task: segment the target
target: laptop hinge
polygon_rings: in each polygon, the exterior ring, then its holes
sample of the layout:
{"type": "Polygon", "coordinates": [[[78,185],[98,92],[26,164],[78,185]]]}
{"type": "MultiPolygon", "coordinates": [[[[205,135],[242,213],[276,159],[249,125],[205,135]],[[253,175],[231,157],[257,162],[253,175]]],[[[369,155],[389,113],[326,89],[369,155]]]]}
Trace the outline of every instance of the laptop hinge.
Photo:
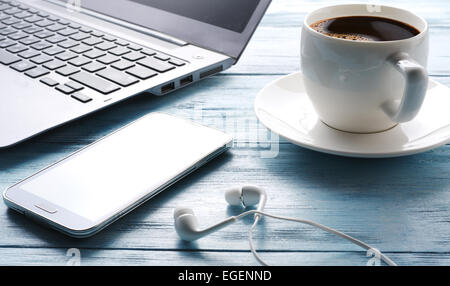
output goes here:
{"type": "Polygon", "coordinates": [[[68,1],[65,3],[60,1],[54,0],[44,0],[46,1],[59,6],[66,7],[68,10],[73,11],[91,16],[120,26],[145,34],[176,45],[180,46],[184,46],[190,44],[182,40],[154,30],[140,26],[115,18],[105,15],[96,12],[91,10],[76,6],[72,3],[76,3],[80,1],[68,1]]]}

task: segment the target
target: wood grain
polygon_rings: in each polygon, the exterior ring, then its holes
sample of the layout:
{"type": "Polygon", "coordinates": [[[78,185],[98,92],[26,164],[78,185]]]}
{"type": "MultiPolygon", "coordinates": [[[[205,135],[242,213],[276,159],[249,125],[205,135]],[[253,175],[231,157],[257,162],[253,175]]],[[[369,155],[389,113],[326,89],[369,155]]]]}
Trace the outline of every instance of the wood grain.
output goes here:
{"type": "MultiPolygon", "coordinates": [[[[224,265],[237,266],[241,265],[250,266],[259,265],[249,252],[205,251],[194,252],[190,251],[151,251],[139,249],[116,249],[112,250],[98,249],[80,249],[80,265],[84,266],[95,265],[107,266],[126,265],[136,265],[159,266],[163,265],[174,266],[199,265],[204,266],[219,266],[224,265]]],[[[316,265],[337,266],[366,266],[371,257],[366,257],[366,252],[306,252],[260,252],[261,256],[271,265],[295,265],[312,266],[316,265]]],[[[67,255],[67,249],[49,248],[0,248],[0,256],[3,258],[0,265],[66,265],[71,262],[71,257],[67,255]]],[[[450,261],[450,255],[430,253],[385,253],[400,265],[448,265],[450,261]]]]}
{"type": "MultiPolygon", "coordinates": [[[[120,127],[150,112],[161,111],[187,118],[227,131],[235,136],[234,146],[230,152],[212,162],[92,238],[76,240],[47,229],[0,205],[0,265],[63,264],[69,259],[64,255],[69,247],[81,248],[83,265],[257,265],[249,252],[246,233],[251,220],[246,220],[194,243],[183,243],[177,237],[173,228],[172,213],[174,206],[181,205],[192,207],[201,219],[200,223],[205,226],[242,210],[227,208],[222,192],[231,185],[249,183],[260,185],[268,191],[269,199],[266,210],[281,215],[307,218],[341,230],[371,244],[390,255],[400,265],[448,265],[450,244],[450,144],[422,154],[402,158],[365,160],[339,157],[310,151],[291,144],[270,133],[257,121],[253,111],[253,100],[260,89],[280,76],[299,70],[300,28],[304,15],[315,7],[347,1],[305,1],[275,0],[238,65],[219,75],[164,97],[159,97],[143,94],[37,137],[12,148],[0,151],[0,189],[5,189],[12,184],[120,127]],[[272,149],[279,150],[276,158],[266,158],[272,149]]],[[[275,264],[318,265],[365,265],[368,259],[359,248],[340,239],[309,227],[265,219],[255,235],[257,246],[267,260],[275,264]]],[[[450,87],[450,2],[437,0],[416,2],[397,0],[395,6],[406,7],[425,17],[430,24],[431,42],[429,70],[433,78],[450,87]]]]}

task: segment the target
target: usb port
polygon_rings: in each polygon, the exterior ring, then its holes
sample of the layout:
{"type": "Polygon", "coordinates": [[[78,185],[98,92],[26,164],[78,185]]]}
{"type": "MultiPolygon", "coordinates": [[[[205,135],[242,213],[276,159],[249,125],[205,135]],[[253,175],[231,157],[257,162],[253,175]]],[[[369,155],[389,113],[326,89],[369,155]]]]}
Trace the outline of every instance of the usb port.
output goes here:
{"type": "Polygon", "coordinates": [[[193,76],[191,75],[189,76],[188,76],[184,78],[183,77],[180,81],[180,86],[183,86],[189,84],[193,82],[193,76]]]}
{"type": "Polygon", "coordinates": [[[172,83],[162,86],[161,90],[161,94],[162,92],[163,94],[171,91],[175,89],[175,83],[172,82],[172,83]]]}

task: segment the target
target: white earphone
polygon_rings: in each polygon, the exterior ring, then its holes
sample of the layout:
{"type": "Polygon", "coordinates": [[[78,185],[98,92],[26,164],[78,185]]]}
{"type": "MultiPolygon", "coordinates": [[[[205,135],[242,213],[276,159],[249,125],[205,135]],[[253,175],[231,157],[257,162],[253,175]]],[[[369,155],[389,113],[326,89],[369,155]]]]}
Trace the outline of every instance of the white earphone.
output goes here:
{"type": "Polygon", "coordinates": [[[257,260],[263,265],[267,265],[257,253],[254,247],[252,236],[257,224],[263,215],[276,219],[296,222],[310,225],[339,236],[350,241],[355,244],[367,250],[371,250],[375,253],[379,254],[381,260],[391,266],[397,265],[388,257],[383,254],[378,250],[363,242],[341,232],[312,221],[294,218],[278,216],[263,212],[267,199],[266,191],[255,186],[248,185],[241,187],[237,187],[230,189],[225,192],[225,198],[229,205],[246,207],[258,204],[257,209],[244,212],[239,215],[230,217],[208,228],[201,230],[199,226],[198,221],[192,209],[181,207],[177,207],[174,211],[175,229],[180,238],[186,241],[193,241],[208,235],[229,225],[250,214],[254,214],[254,222],[249,231],[249,243],[251,251],[257,260]]]}

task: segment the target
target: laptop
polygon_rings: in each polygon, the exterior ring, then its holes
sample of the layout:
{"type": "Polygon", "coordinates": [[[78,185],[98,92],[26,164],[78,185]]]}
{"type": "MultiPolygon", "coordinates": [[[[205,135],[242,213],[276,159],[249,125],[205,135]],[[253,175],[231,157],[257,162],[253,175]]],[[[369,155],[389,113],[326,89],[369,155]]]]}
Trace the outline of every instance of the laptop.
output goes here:
{"type": "Polygon", "coordinates": [[[0,148],[11,146],[45,131],[103,108],[145,91],[158,95],[164,95],[225,70],[237,62],[269,5],[272,0],[133,0],[32,0],[14,1],[0,0],[0,81],[2,85],[0,95],[0,148]]]}

